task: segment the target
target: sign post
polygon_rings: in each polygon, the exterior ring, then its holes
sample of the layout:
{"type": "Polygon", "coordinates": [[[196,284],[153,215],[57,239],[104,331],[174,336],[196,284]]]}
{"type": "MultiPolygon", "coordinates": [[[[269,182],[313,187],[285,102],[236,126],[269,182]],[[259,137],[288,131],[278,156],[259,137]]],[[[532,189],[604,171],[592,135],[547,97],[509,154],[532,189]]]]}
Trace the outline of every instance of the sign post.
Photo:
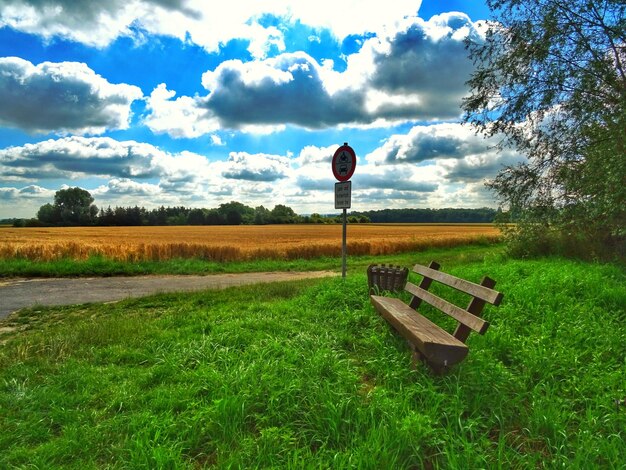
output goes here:
{"type": "Polygon", "coordinates": [[[335,153],[332,160],[332,170],[335,177],[339,182],[335,184],[335,209],[343,209],[342,219],[343,223],[342,236],[342,278],[346,278],[347,242],[347,209],[351,207],[351,183],[350,178],[353,174],[356,166],[356,156],[354,151],[347,143],[339,147],[335,153]]]}

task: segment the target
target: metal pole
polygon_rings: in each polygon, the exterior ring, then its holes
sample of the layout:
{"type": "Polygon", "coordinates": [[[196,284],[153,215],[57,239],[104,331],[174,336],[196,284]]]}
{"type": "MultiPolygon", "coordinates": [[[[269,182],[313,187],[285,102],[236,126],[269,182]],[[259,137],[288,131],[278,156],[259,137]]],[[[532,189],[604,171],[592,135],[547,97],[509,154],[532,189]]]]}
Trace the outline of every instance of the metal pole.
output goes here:
{"type": "Polygon", "coordinates": [[[347,236],[347,211],[345,207],[343,210],[343,221],[342,244],[342,278],[345,279],[346,277],[346,268],[347,246],[347,242],[346,244],[347,236]]]}

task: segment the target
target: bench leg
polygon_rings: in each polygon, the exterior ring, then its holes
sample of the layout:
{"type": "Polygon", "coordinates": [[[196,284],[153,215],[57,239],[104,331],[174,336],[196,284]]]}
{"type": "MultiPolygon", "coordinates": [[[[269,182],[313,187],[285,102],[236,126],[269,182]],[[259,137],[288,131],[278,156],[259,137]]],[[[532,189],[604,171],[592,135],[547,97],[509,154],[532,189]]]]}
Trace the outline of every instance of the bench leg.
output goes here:
{"type": "Polygon", "coordinates": [[[449,368],[445,366],[430,364],[429,362],[428,366],[429,365],[434,375],[435,375],[439,376],[444,374],[448,369],[449,368]]]}
{"type": "Polygon", "coordinates": [[[433,364],[427,360],[425,356],[411,343],[407,341],[407,345],[408,344],[411,351],[411,365],[414,370],[417,370],[420,364],[426,365],[430,368],[434,375],[443,375],[450,367],[439,365],[433,364]]]}
{"type": "Polygon", "coordinates": [[[411,351],[411,365],[414,370],[417,370],[419,364],[425,361],[423,360],[425,359],[421,353],[412,343],[408,343],[411,351]]]}

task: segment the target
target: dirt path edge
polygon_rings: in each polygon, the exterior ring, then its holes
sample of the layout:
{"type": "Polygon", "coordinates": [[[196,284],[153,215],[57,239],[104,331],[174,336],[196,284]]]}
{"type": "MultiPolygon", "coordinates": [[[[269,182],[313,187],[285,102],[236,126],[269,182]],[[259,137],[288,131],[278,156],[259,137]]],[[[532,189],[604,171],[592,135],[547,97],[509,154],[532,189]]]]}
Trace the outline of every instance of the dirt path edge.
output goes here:
{"type": "Polygon", "coordinates": [[[0,283],[0,320],[7,318],[10,314],[24,308],[40,305],[45,306],[68,305],[99,302],[108,302],[150,295],[158,293],[194,291],[209,289],[221,289],[233,286],[241,285],[309,279],[336,276],[337,272],[327,271],[313,271],[311,272],[270,272],[231,274],[222,274],[202,276],[146,276],[95,278],[13,279],[0,283]]]}

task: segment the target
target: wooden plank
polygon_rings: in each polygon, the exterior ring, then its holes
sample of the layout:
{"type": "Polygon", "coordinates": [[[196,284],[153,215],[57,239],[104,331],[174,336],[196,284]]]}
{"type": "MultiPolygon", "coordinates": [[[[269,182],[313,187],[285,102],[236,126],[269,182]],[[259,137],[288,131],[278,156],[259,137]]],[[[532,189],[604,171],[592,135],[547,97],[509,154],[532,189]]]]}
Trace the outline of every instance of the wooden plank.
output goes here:
{"type": "MultiPolygon", "coordinates": [[[[434,279],[424,276],[422,280],[419,285],[419,287],[425,290],[428,290],[434,279]]],[[[421,299],[414,295],[409,304],[414,310],[418,309],[421,303],[421,299]]],[[[439,270],[440,266],[437,262],[431,261],[428,268],[435,270],[439,270]]]]}
{"type": "Polygon", "coordinates": [[[414,272],[442,283],[446,285],[473,296],[478,297],[489,303],[497,306],[502,302],[503,294],[487,287],[432,269],[422,265],[416,264],[413,269],[414,272]]]}
{"type": "Polygon", "coordinates": [[[390,289],[389,280],[389,272],[387,266],[384,264],[382,264],[380,270],[380,278],[381,286],[383,290],[392,290],[390,289]]]}
{"type": "Polygon", "coordinates": [[[482,319],[451,303],[411,283],[407,283],[405,289],[408,292],[419,298],[472,329],[480,334],[484,334],[489,326],[489,323],[482,319]]]}
{"type": "MultiPolygon", "coordinates": [[[[467,311],[476,316],[480,317],[483,309],[486,303],[483,299],[477,297],[473,297],[468,306],[467,311]]],[[[465,343],[471,331],[466,325],[459,323],[454,333],[455,337],[464,343],[465,343]]],[[[483,286],[491,289],[496,285],[496,281],[488,277],[484,277],[481,282],[481,286],[483,286]]]]}
{"type": "Polygon", "coordinates": [[[424,355],[429,363],[435,366],[451,366],[463,360],[468,352],[468,347],[441,328],[413,310],[399,299],[379,296],[370,296],[371,301],[376,309],[402,336],[415,345],[418,350],[424,355]]]}

